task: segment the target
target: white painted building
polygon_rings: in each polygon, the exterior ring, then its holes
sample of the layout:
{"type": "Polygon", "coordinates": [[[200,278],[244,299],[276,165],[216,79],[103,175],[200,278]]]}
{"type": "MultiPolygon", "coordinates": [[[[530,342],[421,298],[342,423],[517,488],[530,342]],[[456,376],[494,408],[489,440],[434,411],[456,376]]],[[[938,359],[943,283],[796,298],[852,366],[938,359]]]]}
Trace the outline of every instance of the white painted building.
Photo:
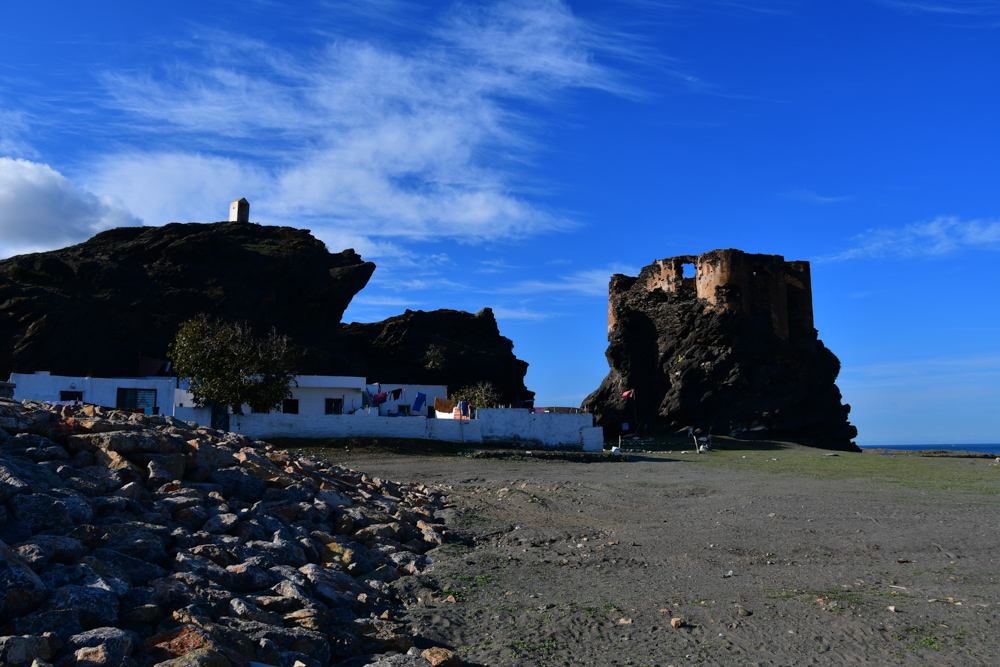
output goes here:
{"type": "MultiPolygon", "coordinates": [[[[368,417],[408,415],[427,416],[428,402],[433,406],[434,398],[447,396],[447,386],[438,385],[369,384],[364,377],[298,375],[291,386],[291,397],[283,401],[281,407],[263,414],[254,412],[250,405],[243,406],[244,415],[258,417],[283,415],[288,418],[299,417],[304,424],[307,419],[321,418],[320,423],[327,417],[343,415],[368,417]],[[384,401],[374,406],[375,397],[382,393],[387,394],[384,401]]],[[[211,415],[210,408],[195,408],[193,397],[187,389],[187,383],[182,380],[176,392],[174,415],[179,418],[205,424],[209,423],[211,415]]]]}
{"type": "Polygon", "coordinates": [[[131,411],[141,411],[147,414],[173,414],[174,397],[177,381],[174,377],[103,378],[62,376],[52,375],[45,370],[30,374],[11,373],[10,383],[14,384],[14,399],[42,401],[49,403],[63,403],[82,402],[131,411]]]}
{"type": "MultiPolygon", "coordinates": [[[[346,376],[321,376],[301,375],[295,377],[295,381],[291,387],[292,396],[284,401],[280,409],[272,412],[277,412],[292,415],[317,416],[345,414],[360,406],[366,387],[365,378],[346,376]]],[[[175,393],[174,408],[174,416],[187,421],[195,421],[202,424],[209,424],[211,419],[211,408],[196,408],[186,381],[181,381],[175,393]]],[[[253,414],[251,406],[245,405],[242,410],[246,414],[253,414]]]]}
{"type": "MultiPolygon", "coordinates": [[[[247,405],[243,415],[229,415],[229,430],[256,438],[283,437],[310,438],[383,437],[423,439],[473,443],[492,442],[515,442],[538,448],[568,448],[598,451],[603,450],[603,428],[594,427],[591,414],[540,413],[520,408],[475,410],[473,419],[456,419],[452,413],[437,413],[441,418],[428,418],[428,412],[434,413],[434,399],[447,397],[447,387],[438,385],[371,384],[361,377],[341,376],[296,376],[296,383],[281,408],[265,413],[254,413],[247,405]],[[384,403],[374,407],[371,398],[382,393],[388,394],[384,403]]],[[[58,403],[78,401],[114,408],[172,415],[182,420],[209,426],[213,423],[211,408],[196,408],[186,383],[170,377],[104,378],[54,376],[45,371],[32,374],[11,374],[10,382],[15,385],[13,398],[58,403]]]]}

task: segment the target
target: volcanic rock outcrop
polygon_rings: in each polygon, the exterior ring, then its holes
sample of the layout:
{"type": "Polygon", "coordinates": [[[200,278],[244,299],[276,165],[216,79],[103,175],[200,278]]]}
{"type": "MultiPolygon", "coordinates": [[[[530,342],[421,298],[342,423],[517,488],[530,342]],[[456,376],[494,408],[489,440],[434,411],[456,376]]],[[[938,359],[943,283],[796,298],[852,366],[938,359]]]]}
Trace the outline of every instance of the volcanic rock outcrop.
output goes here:
{"type": "Polygon", "coordinates": [[[81,244],[55,251],[19,256],[0,261],[0,379],[13,372],[30,373],[41,370],[73,376],[129,376],[155,374],[181,322],[202,312],[231,321],[245,321],[262,333],[274,328],[288,335],[303,354],[298,371],[304,374],[363,376],[374,382],[445,384],[454,389],[480,381],[491,381],[509,402],[532,397],[522,381],[528,366],[513,355],[511,341],[501,336],[490,309],[475,314],[451,310],[407,312],[380,323],[341,324],[342,315],[354,296],[366,285],[376,267],[349,249],[334,255],[306,230],[233,222],[172,224],[161,227],[129,227],[106,231],[81,244]]]}
{"type": "Polygon", "coordinates": [[[450,534],[436,516],[445,506],[440,489],[381,480],[314,458],[290,454],[267,443],[166,417],[126,413],[85,405],[62,407],[0,399],[0,664],[11,667],[54,664],[58,667],[109,665],[130,667],[175,666],[247,667],[251,664],[316,667],[401,664],[384,652],[410,653],[405,665],[460,665],[446,648],[426,648],[424,660],[399,617],[399,595],[415,587],[401,578],[426,571],[434,559],[426,553],[444,543],[450,534]]]}
{"type": "Polygon", "coordinates": [[[841,362],[818,340],[813,318],[809,262],[786,262],[782,256],[753,254],[731,249],[661,260],[642,269],[637,278],[614,274],[609,285],[608,361],[611,369],[599,388],[584,400],[583,408],[593,412],[606,433],[621,432],[623,424],[644,424],[667,433],[683,433],[690,427],[707,433],[783,439],[835,449],[861,451],[851,441],[858,433],[848,420],[850,405],[844,405],[835,382],[841,362]]]}

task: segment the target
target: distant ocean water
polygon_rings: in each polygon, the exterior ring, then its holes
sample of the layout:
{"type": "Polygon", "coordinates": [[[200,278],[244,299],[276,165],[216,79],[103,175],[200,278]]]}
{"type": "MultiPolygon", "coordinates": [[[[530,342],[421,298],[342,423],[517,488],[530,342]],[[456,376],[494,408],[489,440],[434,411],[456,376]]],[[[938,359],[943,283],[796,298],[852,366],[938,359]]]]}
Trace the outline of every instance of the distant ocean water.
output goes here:
{"type": "Polygon", "coordinates": [[[884,449],[918,451],[935,450],[958,451],[963,451],[987,453],[1000,455],[1000,443],[984,444],[932,444],[910,445],[858,445],[863,449],[884,449]]]}

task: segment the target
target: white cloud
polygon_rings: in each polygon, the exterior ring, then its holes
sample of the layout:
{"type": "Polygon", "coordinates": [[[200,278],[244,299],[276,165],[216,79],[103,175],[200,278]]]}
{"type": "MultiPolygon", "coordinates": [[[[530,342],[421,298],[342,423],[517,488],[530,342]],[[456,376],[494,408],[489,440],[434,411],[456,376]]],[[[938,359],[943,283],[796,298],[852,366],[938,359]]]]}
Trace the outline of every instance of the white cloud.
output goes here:
{"type": "Polygon", "coordinates": [[[0,157],[0,257],[55,248],[83,241],[99,231],[113,227],[138,225],[142,223],[120,203],[107,197],[100,197],[76,185],[64,176],[47,165],[22,159],[0,157]]]}
{"type": "Polygon", "coordinates": [[[955,217],[939,217],[931,221],[911,224],[898,229],[870,229],[855,237],[855,246],[836,255],[821,258],[817,261],[836,261],[856,258],[942,256],[966,248],[989,249],[1000,249],[1000,222],[984,220],[963,221],[955,217]]]}
{"type": "Polygon", "coordinates": [[[160,225],[172,222],[214,222],[228,219],[230,201],[245,196],[251,203],[251,220],[257,220],[255,213],[255,194],[258,198],[272,187],[260,171],[236,159],[178,152],[148,153],[134,152],[100,159],[95,162],[93,183],[96,190],[115,193],[127,207],[149,224],[160,225]]]}
{"type": "Polygon", "coordinates": [[[106,192],[116,192],[152,225],[175,219],[214,219],[232,197],[245,196],[251,201],[251,219],[310,227],[321,238],[349,234],[375,239],[431,240],[448,238],[466,242],[506,239],[570,228],[573,222],[532,202],[528,194],[543,185],[531,180],[525,167],[538,147],[532,136],[538,127],[534,111],[552,103],[569,90],[584,88],[625,95],[631,93],[616,71],[600,63],[599,57],[622,58],[629,56],[625,40],[602,33],[573,14],[565,3],[555,0],[513,1],[484,6],[459,5],[407,48],[341,38],[316,51],[283,52],[270,45],[219,32],[198,35],[182,59],[162,70],[139,73],[110,73],[103,78],[115,107],[127,111],[142,142],[153,147],[105,157],[98,165],[98,182],[106,192]],[[160,144],[162,135],[171,137],[169,146],[160,144]]]}

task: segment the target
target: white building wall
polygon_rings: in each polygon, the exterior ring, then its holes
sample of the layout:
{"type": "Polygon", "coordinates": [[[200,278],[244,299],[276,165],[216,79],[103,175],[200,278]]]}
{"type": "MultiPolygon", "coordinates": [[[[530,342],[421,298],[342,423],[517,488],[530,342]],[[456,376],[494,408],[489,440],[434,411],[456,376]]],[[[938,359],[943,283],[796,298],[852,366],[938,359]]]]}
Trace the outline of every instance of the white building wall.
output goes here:
{"type": "Polygon", "coordinates": [[[23,374],[13,373],[9,382],[16,384],[14,395],[15,400],[33,400],[53,403],[61,400],[60,391],[75,391],[83,393],[83,402],[112,408],[116,406],[118,389],[156,389],[156,404],[161,414],[172,415],[175,395],[176,378],[169,377],[119,378],[97,378],[53,375],[46,373],[23,374]]]}
{"type": "MultiPolygon", "coordinates": [[[[345,376],[297,376],[295,381],[299,384],[291,386],[291,398],[299,400],[299,415],[325,416],[326,398],[339,398],[344,400],[344,412],[348,413],[353,409],[360,408],[362,393],[365,386],[365,378],[345,376]]],[[[183,409],[183,414],[191,414],[191,410],[194,406],[194,400],[184,380],[176,391],[174,399],[175,414],[178,418],[187,419],[179,415],[176,410],[183,409]]],[[[242,407],[246,414],[253,412],[248,404],[242,407]]],[[[210,410],[202,409],[205,415],[210,415],[210,410]]],[[[195,408],[199,417],[202,413],[195,408]]]]}
{"type": "Polygon", "coordinates": [[[200,425],[207,426],[211,424],[211,408],[200,408],[188,407],[192,404],[186,403],[184,407],[175,405],[174,410],[174,416],[178,419],[188,422],[193,422],[200,425]]]}

